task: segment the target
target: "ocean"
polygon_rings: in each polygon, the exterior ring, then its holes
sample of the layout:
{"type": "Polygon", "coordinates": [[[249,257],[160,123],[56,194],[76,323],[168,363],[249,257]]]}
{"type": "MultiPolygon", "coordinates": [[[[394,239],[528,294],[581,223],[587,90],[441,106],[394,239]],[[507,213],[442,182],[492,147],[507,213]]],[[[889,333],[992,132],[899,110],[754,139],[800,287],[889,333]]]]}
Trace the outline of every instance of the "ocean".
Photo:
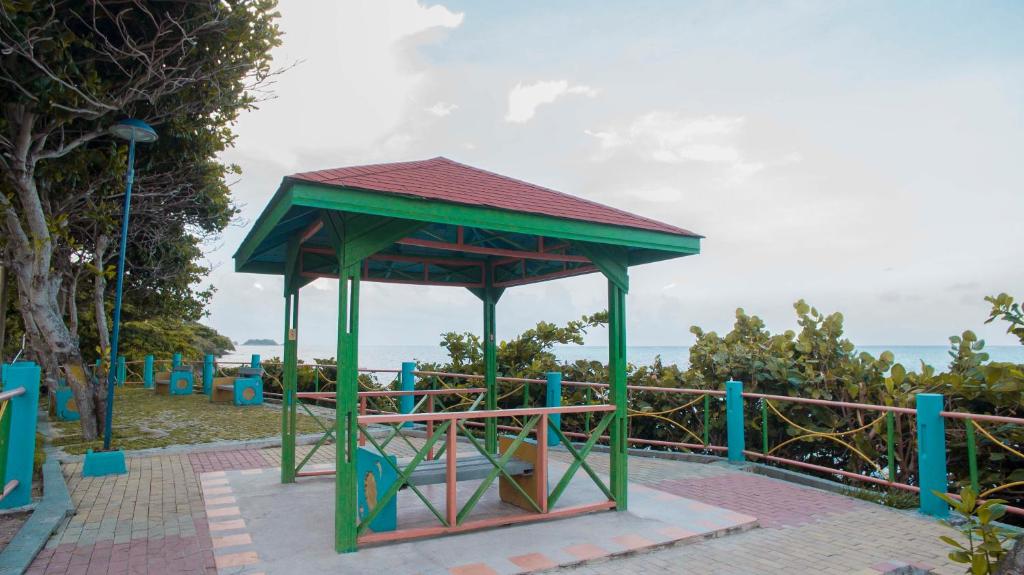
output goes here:
{"type": "MultiPolygon", "coordinates": [[[[404,346],[396,345],[364,346],[360,348],[360,367],[372,368],[397,369],[403,361],[414,361],[443,363],[447,361],[447,352],[438,346],[424,345],[404,346]]],[[[919,371],[921,360],[939,371],[946,370],[950,361],[948,346],[863,346],[857,349],[876,356],[887,350],[894,354],[896,362],[903,364],[908,370],[919,371]]],[[[673,363],[684,369],[688,364],[689,346],[632,346],[627,348],[627,360],[636,365],[650,365],[658,355],[666,365],[673,363]]],[[[553,349],[559,361],[570,363],[580,359],[607,362],[608,348],[604,346],[583,345],[558,345],[553,349]]],[[[236,350],[221,357],[221,361],[248,361],[252,354],[260,354],[264,360],[283,356],[283,346],[251,346],[239,345],[236,350]]],[[[1024,364],[1024,346],[989,346],[985,350],[993,361],[1002,361],[1024,364]]],[[[335,350],[327,347],[304,346],[299,349],[299,358],[308,363],[318,358],[331,358],[336,355],[335,350]]]]}

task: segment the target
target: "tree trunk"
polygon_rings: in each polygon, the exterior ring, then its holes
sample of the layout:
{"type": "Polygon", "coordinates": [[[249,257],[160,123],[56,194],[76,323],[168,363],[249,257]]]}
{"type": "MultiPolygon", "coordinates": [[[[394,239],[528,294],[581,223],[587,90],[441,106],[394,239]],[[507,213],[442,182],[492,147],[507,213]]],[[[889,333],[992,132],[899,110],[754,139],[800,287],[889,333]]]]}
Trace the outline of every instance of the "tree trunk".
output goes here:
{"type": "Polygon", "coordinates": [[[110,340],[105,304],[105,289],[107,283],[105,273],[105,264],[109,242],[109,237],[102,233],[96,240],[94,262],[96,269],[94,281],[94,303],[97,332],[101,353],[101,362],[105,362],[109,356],[110,340]]]}
{"type": "Polygon", "coordinates": [[[47,381],[52,384],[63,367],[66,382],[72,389],[80,415],[83,439],[89,441],[97,438],[105,416],[104,404],[106,384],[105,379],[99,378],[98,385],[92,385],[77,342],[63,322],[58,310],[57,299],[53,289],[47,287],[52,281],[42,274],[32,273],[30,261],[23,265],[16,255],[15,266],[20,307],[37,358],[47,374],[47,381]],[[34,289],[39,285],[43,289],[34,289]]]}

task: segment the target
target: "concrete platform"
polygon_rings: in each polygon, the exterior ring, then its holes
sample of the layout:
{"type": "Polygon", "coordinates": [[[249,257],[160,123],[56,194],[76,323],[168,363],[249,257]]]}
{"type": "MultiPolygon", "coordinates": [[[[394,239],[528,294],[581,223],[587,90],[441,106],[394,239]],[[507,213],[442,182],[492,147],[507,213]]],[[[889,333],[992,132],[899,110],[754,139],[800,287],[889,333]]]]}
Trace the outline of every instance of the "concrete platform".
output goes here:
{"type": "MultiPolygon", "coordinates": [[[[755,527],[758,521],[753,517],[637,485],[630,485],[628,512],[609,511],[420,540],[365,546],[355,553],[337,555],[333,550],[334,477],[303,478],[293,485],[280,485],[278,469],[267,468],[237,471],[220,471],[201,474],[201,484],[219,573],[231,574],[339,572],[349,574],[498,574],[521,573],[580,563],[685,541],[718,536],[755,527]]],[[[438,522],[413,493],[404,489],[399,496],[399,528],[434,525],[438,522]]],[[[600,502],[604,497],[585,473],[580,470],[556,508],[600,502]]],[[[499,500],[496,480],[471,514],[471,520],[523,513],[499,500]]],[[[443,513],[444,485],[436,485],[420,489],[443,513]]],[[[479,482],[459,483],[460,505],[479,486],[479,482]]],[[[552,487],[565,471],[565,465],[552,460],[549,473],[552,487]]]]}

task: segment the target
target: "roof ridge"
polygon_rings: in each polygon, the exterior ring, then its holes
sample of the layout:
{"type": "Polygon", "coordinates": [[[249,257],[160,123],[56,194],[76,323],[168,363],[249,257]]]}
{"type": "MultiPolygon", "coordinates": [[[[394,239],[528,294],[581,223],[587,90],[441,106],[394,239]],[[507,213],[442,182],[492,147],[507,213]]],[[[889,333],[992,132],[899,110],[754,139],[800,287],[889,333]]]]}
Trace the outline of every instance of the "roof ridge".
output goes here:
{"type": "Polygon", "coordinates": [[[570,198],[603,208],[612,210],[624,215],[642,220],[663,226],[667,226],[689,235],[699,236],[700,235],[677,226],[615,207],[582,197],[543,186],[530,182],[488,170],[466,164],[449,159],[442,156],[439,156],[431,160],[440,159],[459,166],[517,182],[521,184],[541,189],[562,196],[570,198]]]}
{"type": "MultiPolygon", "coordinates": [[[[317,174],[339,170],[349,170],[357,168],[369,168],[378,166],[384,169],[381,169],[368,171],[364,173],[351,174],[349,177],[362,177],[382,174],[392,172],[416,169],[436,160],[448,160],[442,156],[437,157],[424,160],[413,160],[402,162],[385,162],[374,164],[359,165],[325,169],[299,173],[292,176],[301,176],[307,174],[317,174]]],[[[332,177],[332,181],[340,177],[332,177]]]]}

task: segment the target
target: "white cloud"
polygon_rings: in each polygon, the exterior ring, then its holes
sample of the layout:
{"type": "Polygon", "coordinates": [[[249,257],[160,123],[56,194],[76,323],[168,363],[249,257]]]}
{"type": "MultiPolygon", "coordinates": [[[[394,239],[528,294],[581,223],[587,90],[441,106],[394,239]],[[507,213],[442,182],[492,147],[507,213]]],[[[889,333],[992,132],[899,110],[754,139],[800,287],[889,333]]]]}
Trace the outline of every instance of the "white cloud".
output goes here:
{"type": "Polygon", "coordinates": [[[669,164],[702,163],[727,168],[726,181],[733,183],[741,182],[769,166],[795,163],[801,160],[800,154],[791,153],[777,162],[753,161],[748,159],[740,146],[740,140],[745,124],[745,118],[741,116],[726,116],[710,115],[698,117],[687,117],[674,112],[653,111],[635,118],[625,129],[585,130],[584,133],[594,138],[602,151],[601,159],[621,150],[628,150],[646,159],[669,164]]]}
{"type": "Polygon", "coordinates": [[[624,130],[584,131],[598,140],[602,149],[611,150],[628,146],[634,148],[643,155],[660,162],[677,163],[692,161],[714,163],[737,163],[741,155],[735,144],[735,137],[741,130],[745,121],[743,117],[706,116],[694,118],[684,117],[672,112],[652,111],[637,118],[624,130]]]}
{"type": "Polygon", "coordinates": [[[439,101],[432,106],[425,109],[428,113],[438,117],[442,117],[450,115],[454,110],[459,109],[457,105],[439,101]]]}
{"type": "Polygon", "coordinates": [[[538,107],[545,104],[549,104],[566,94],[579,95],[590,98],[596,97],[598,93],[596,89],[585,85],[570,85],[567,80],[557,80],[555,81],[540,81],[530,84],[518,83],[510,92],[508,98],[508,110],[505,117],[506,121],[512,123],[524,123],[530,120],[535,114],[538,107]]]}

